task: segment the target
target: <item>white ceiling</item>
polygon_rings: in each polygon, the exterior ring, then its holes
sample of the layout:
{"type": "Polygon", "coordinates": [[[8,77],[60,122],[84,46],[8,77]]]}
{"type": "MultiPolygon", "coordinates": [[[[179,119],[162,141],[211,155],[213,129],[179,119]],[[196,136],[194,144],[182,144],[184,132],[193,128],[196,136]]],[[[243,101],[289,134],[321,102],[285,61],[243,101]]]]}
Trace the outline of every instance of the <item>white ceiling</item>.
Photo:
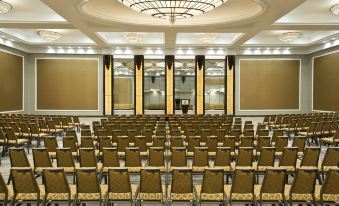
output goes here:
{"type": "Polygon", "coordinates": [[[137,13],[122,4],[117,0],[5,0],[13,6],[12,11],[0,15],[0,43],[29,52],[36,53],[66,51],[78,48],[78,46],[86,46],[91,47],[91,53],[109,53],[125,55],[142,54],[162,55],[167,54],[193,55],[201,54],[221,56],[229,53],[236,54],[242,54],[250,48],[263,50],[269,48],[279,47],[284,50],[289,49],[289,53],[305,54],[337,45],[339,29],[339,17],[330,12],[330,7],[339,2],[338,0],[229,0],[223,5],[208,13],[195,17],[177,21],[175,25],[170,25],[168,21],[137,13]],[[36,32],[41,29],[45,29],[59,32],[63,35],[61,39],[54,42],[49,42],[42,39],[36,32]],[[278,35],[282,33],[292,31],[302,32],[300,38],[292,42],[287,43],[279,40],[278,35]],[[216,39],[209,43],[202,43],[197,37],[197,33],[216,33],[216,39]],[[144,37],[136,43],[127,40],[126,33],[139,33],[144,37]],[[59,48],[51,51],[51,46],[59,48]]]}

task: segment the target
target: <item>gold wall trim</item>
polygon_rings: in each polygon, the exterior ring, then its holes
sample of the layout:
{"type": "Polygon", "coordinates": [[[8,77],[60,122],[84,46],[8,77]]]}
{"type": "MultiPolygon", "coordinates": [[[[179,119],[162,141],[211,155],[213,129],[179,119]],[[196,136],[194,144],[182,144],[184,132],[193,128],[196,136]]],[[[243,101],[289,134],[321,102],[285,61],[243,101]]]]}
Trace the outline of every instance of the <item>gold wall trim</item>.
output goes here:
{"type": "Polygon", "coordinates": [[[301,73],[301,59],[240,59],[239,62],[239,99],[238,105],[239,111],[300,111],[301,73]]]}
{"type": "Polygon", "coordinates": [[[35,95],[36,93],[35,108],[36,111],[99,111],[99,90],[100,86],[99,73],[99,58],[35,58],[35,95]]]}
{"type": "Polygon", "coordinates": [[[143,69],[144,69],[142,64],[139,69],[137,68],[135,68],[135,72],[136,74],[135,78],[136,84],[135,83],[136,92],[136,96],[135,100],[136,102],[135,109],[136,115],[144,114],[143,113],[143,69]]]}
{"type": "Polygon", "coordinates": [[[312,111],[339,111],[339,97],[338,93],[339,87],[339,72],[338,68],[339,60],[339,51],[336,51],[328,53],[312,58],[312,111]]]}
{"type": "Polygon", "coordinates": [[[196,114],[204,114],[204,68],[205,70],[204,65],[200,70],[197,66],[196,71],[196,82],[197,86],[196,93],[196,101],[197,109],[196,114]]]}
{"type": "Polygon", "coordinates": [[[24,111],[24,72],[24,56],[20,55],[4,50],[0,49],[0,59],[1,63],[0,68],[0,113],[11,112],[19,112],[24,111]]]}

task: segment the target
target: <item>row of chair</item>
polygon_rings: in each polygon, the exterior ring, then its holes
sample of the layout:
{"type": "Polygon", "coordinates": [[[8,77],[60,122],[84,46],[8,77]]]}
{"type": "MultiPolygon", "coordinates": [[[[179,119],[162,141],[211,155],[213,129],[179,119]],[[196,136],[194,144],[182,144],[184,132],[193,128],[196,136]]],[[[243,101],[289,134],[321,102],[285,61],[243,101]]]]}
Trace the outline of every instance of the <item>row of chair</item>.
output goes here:
{"type": "Polygon", "coordinates": [[[100,205],[108,205],[112,203],[127,202],[140,204],[150,202],[166,203],[185,202],[193,204],[206,202],[232,205],[234,202],[247,204],[264,203],[292,204],[299,203],[314,204],[337,204],[339,201],[339,169],[333,169],[329,170],[323,185],[316,185],[317,170],[312,168],[302,168],[298,169],[292,184],[286,184],[286,170],[279,168],[270,168],[266,170],[262,184],[255,184],[255,177],[253,169],[245,168],[236,169],[232,178],[232,184],[224,184],[224,172],[222,169],[212,168],[204,170],[202,184],[193,184],[192,170],[185,168],[177,168],[173,169],[171,175],[172,179],[171,184],[167,185],[162,183],[161,172],[159,168],[142,168],[140,172],[140,180],[139,184],[131,184],[129,174],[127,168],[108,168],[108,184],[100,184],[96,168],[81,168],[76,170],[76,185],[69,184],[62,168],[46,169],[42,170],[43,178],[43,185],[38,185],[31,168],[11,168],[11,174],[13,181],[13,186],[6,186],[2,177],[0,176],[1,199],[6,206],[8,201],[14,203],[30,202],[34,202],[38,205],[42,202],[43,204],[65,202],[69,205],[73,202],[73,204],[97,201],[100,205]]]}

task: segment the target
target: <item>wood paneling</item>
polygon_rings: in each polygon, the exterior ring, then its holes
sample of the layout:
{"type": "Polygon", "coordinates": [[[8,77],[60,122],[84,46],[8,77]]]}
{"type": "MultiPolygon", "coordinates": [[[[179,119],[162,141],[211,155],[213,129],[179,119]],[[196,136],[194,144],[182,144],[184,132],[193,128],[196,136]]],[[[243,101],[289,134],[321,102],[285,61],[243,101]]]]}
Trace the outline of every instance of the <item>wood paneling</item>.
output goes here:
{"type": "Polygon", "coordinates": [[[339,61],[339,52],[331,54],[315,58],[314,61],[314,68],[313,75],[314,73],[313,82],[313,109],[316,110],[339,111],[339,97],[338,93],[339,89],[339,67],[338,69],[339,61]]]}
{"type": "Polygon", "coordinates": [[[267,60],[256,60],[240,60],[240,110],[292,110],[299,109],[299,84],[300,60],[275,60],[271,59],[267,60]]]}
{"type": "Polygon", "coordinates": [[[37,59],[36,63],[37,99],[37,110],[98,110],[98,59],[37,59]]]}
{"type": "Polygon", "coordinates": [[[9,111],[14,111],[23,110],[23,57],[1,51],[0,52],[0,63],[1,61],[0,68],[0,112],[9,111]]]}

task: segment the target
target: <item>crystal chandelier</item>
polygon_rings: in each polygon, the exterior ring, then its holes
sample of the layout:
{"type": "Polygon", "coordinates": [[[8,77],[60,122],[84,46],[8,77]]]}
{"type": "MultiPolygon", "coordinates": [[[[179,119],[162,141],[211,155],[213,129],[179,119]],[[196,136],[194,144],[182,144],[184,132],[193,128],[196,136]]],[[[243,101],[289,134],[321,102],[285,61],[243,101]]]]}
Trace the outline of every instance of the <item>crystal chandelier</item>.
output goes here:
{"type": "Polygon", "coordinates": [[[336,4],[330,8],[330,10],[333,14],[338,15],[339,15],[339,4],[336,4]]]}
{"type": "Polygon", "coordinates": [[[57,32],[46,30],[41,30],[37,32],[38,34],[39,35],[44,39],[48,41],[55,41],[61,38],[62,34],[61,34],[57,32]]]}
{"type": "Polygon", "coordinates": [[[200,33],[198,34],[197,34],[199,41],[203,43],[210,43],[214,42],[216,38],[216,34],[214,33],[200,33]]]}
{"type": "Polygon", "coordinates": [[[11,10],[12,8],[11,4],[7,3],[6,1],[0,0],[0,13],[5,13],[11,10]]]}
{"type": "Polygon", "coordinates": [[[139,33],[126,33],[125,36],[128,41],[132,43],[136,43],[142,40],[143,39],[143,35],[139,33]]]}
{"type": "Polygon", "coordinates": [[[176,19],[182,19],[199,15],[210,11],[221,5],[228,0],[118,0],[125,5],[138,12],[152,16],[165,19],[169,19],[170,23],[174,24],[176,19]]]}
{"type": "Polygon", "coordinates": [[[281,33],[283,34],[279,35],[279,39],[284,42],[290,42],[296,40],[300,35],[300,33],[298,32],[287,32],[285,33],[281,33]]]}

